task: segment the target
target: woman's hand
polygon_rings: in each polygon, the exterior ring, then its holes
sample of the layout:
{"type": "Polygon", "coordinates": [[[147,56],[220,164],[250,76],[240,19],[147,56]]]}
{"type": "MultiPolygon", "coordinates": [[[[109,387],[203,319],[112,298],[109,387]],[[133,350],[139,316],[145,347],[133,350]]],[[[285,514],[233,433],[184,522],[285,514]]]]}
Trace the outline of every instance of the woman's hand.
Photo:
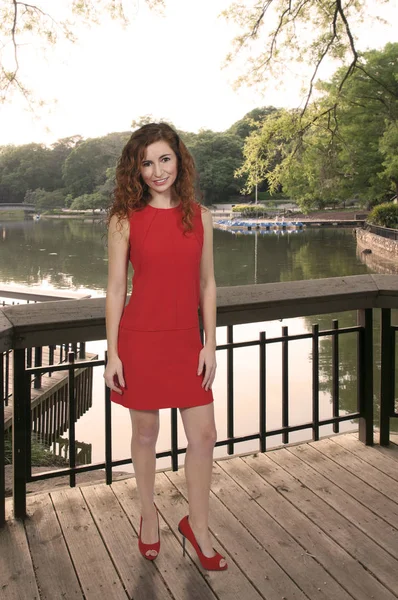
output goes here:
{"type": "Polygon", "coordinates": [[[206,391],[211,387],[214,380],[217,366],[216,362],[215,345],[207,345],[205,344],[199,354],[199,361],[197,374],[200,375],[203,371],[203,367],[205,367],[205,372],[202,384],[206,391]]]}
{"type": "Polygon", "coordinates": [[[104,377],[106,385],[112,390],[121,395],[123,394],[123,388],[125,388],[125,383],[123,375],[123,368],[122,363],[119,357],[116,356],[108,360],[104,373],[104,377]]]}

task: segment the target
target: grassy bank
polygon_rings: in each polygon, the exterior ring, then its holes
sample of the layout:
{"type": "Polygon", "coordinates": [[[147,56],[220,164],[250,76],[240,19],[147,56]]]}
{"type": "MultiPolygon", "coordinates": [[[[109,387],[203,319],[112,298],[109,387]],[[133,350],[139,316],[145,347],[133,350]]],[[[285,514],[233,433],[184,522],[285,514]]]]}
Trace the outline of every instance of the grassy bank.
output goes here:
{"type": "MultiPolygon", "coordinates": [[[[63,457],[56,456],[49,450],[47,445],[43,442],[40,439],[37,435],[32,433],[31,440],[31,462],[32,466],[64,466],[69,464],[63,457]]],[[[6,435],[5,442],[5,465],[12,465],[12,446],[11,435],[6,435]]]]}
{"type": "Polygon", "coordinates": [[[25,219],[25,214],[23,210],[11,210],[7,211],[0,211],[0,223],[4,221],[21,220],[25,219]]]}

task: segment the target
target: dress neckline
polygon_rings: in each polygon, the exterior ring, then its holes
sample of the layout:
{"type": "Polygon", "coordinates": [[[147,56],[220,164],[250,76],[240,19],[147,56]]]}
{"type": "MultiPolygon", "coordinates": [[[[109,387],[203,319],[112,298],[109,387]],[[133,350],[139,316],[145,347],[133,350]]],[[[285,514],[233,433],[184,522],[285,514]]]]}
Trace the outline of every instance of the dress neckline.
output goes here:
{"type": "Polygon", "coordinates": [[[174,207],[166,208],[161,208],[155,207],[151,205],[148,203],[147,203],[146,207],[147,206],[154,210],[161,211],[170,211],[178,209],[181,205],[181,200],[178,205],[174,207]]]}

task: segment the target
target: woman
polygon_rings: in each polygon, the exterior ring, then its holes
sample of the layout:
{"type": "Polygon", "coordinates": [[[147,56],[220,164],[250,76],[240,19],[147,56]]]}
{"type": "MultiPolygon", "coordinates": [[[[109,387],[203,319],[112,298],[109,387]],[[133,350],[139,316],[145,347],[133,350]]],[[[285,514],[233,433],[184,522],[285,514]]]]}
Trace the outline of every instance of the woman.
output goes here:
{"type": "Polygon", "coordinates": [[[106,303],[106,318],[108,349],[108,361],[104,375],[107,386],[111,389],[111,400],[129,408],[132,425],[131,451],[141,506],[139,548],[142,555],[149,560],[154,560],[160,551],[159,523],[157,509],[153,501],[156,461],[156,444],[159,428],[159,408],[179,407],[188,443],[185,464],[190,513],[179,522],[179,530],[182,534],[184,553],[186,538],[191,542],[204,568],[211,570],[226,570],[226,560],[213,548],[208,528],[209,497],[216,430],[214,419],[212,387],[216,369],[216,288],[213,266],[213,237],[211,213],[197,202],[195,196],[196,173],[193,160],[186,147],[175,131],[165,123],[145,125],[133,133],[123,150],[117,166],[114,201],[109,214],[108,263],[109,270],[106,303]],[[125,306],[128,259],[134,267],[133,289],[129,303],[125,306]],[[198,316],[200,305],[205,333],[205,344],[201,343],[198,316]]]}

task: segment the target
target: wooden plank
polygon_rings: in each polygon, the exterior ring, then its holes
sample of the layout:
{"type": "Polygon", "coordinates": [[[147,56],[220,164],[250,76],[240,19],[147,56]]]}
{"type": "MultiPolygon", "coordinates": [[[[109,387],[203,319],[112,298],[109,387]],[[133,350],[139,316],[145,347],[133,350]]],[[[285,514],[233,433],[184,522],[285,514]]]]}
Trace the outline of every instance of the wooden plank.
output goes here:
{"type": "Polygon", "coordinates": [[[382,493],[388,498],[394,502],[398,502],[398,483],[382,473],[377,469],[363,460],[355,456],[350,452],[330,439],[324,439],[319,441],[310,443],[311,447],[315,445],[316,449],[350,472],[358,478],[382,493]]]}
{"type": "MultiPolygon", "coordinates": [[[[162,491],[156,495],[155,501],[161,513],[159,519],[161,542],[161,548],[158,556],[152,565],[161,575],[175,600],[215,600],[216,597],[209,586],[207,577],[203,578],[189,558],[182,556],[182,549],[175,535],[163,518],[163,506],[160,502],[162,491]]],[[[139,501],[135,478],[131,478],[123,481],[115,482],[111,485],[119,501],[137,533],[139,526],[139,501]]],[[[225,572],[217,574],[223,576],[226,581],[225,572]]],[[[145,558],[140,557],[141,561],[147,562],[145,558]]],[[[147,600],[152,600],[150,595],[147,600]]]]}
{"type": "Polygon", "coordinates": [[[0,546],[1,550],[0,571],[0,588],[2,600],[40,600],[39,592],[35,578],[34,570],[25,533],[23,522],[12,518],[12,500],[6,500],[6,522],[4,527],[0,529],[0,546]]]}
{"type": "Polygon", "coordinates": [[[333,437],[330,439],[341,446],[380,471],[392,479],[398,482],[398,473],[397,462],[393,459],[376,452],[375,451],[373,446],[368,446],[358,440],[358,436],[344,435],[333,437]]]}
{"type": "Polygon", "coordinates": [[[27,496],[27,512],[28,518],[24,521],[31,554],[40,591],[41,600],[48,600],[83,599],[83,595],[58,522],[49,494],[41,494],[31,497],[27,496]]]}
{"type": "Polygon", "coordinates": [[[106,549],[79,488],[72,488],[53,492],[51,496],[73,564],[86,600],[97,600],[105,597],[110,600],[126,600],[127,596],[124,590],[114,566],[111,561],[106,549]]]}
{"type": "MultiPolygon", "coordinates": [[[[279,600],[284,597],[294,600],[303,600],[307,597],[283,570],[273,558],[253,537],[247,530],[221,502],[215,494],[210,493],[210,526],[215,522],[217,523],[218,541],[225,547],[243,573],[263,596],[268,600],[279,600]]],[[[176,472],[169,471],[164,474],[176,487],[181,495],[187,500],[188,496],[184,470],[180,469],[176,472]]]]}
{"type": "MultiPolygon", "coordinates": [[[[392,556],[378,545],[365,533],[361,531],[346,518],[337,512],[294,477],[291,473],[295,473],[295,458],[284,449],[269,453],[275,460],[261,453],[256,458],[250,457],[242,459],[282,496],[311,520],[315,524],[366,569],[366,578],[370,572],[377,580],[375,590],[381,582],[393,595],[398,595],[398,561],[393,556],[397,556],[398,548],[398,538],[396,537],[392,556]],[[284,468],[275,462],[278,456],[283,458],[284,468]]],[[[382,597],[380,593],[375,591],[376,597],[382,597]]],[[[356,572],[352,572],[353,578],[356,572]]],[[[368,582],[363,582],[368,586],[368,582]]]]}
{"type": "Polygon", "coordinates": [[[398,508],[397,504],[389,499],[381,493],[361,480],[354,476],[343,467],[332,461],[326,456],[308,444],[286,448],[288,451],[293,453],[308,464],[318,472],[345,492],[377,515],[387,523],[398,529],[398,508]]]}
{"type": "Polygon", "coordinates": [[[244,489],[251,494],[252,498],[300,544],[304,550],[313,556],[336,581],[356,600],[394,600],[394,595],[390,592],[372,576],[367,571],[341,547],[305,516],[259,475],[241,459],[231,459],[219,463],[226,472],[244,489]]]}
{"type": "MultiPolygon", "coordinates": [[[[212,490],[220,500],[253,537],[273,558],[302,591],[312,600],[352,600],[352,598],[315,558],[314,554],[305,550],[299,543],[264,510],[257,501],[258,495],[255,490],[253,495],[249,479],[249,487],[240,485],[219,466],[225,466],[228,461],[218,461],[213,471],[212,490]]],[[[242,461],[242,465],[249,473],[250,469],[242,461]]],[[[231,460],[241,460],[236,458],[231,460]]]]}
{"type": "MultiPolygon", "coordinates": [[[[217,540],[216,546],[218,551],[224,556],[228,564],[228,570],[221,572],[212,572],[203,570],[195,552],[189,543],[186,544],[187,551],[199,570],[206,575],[206,579],[217,596],[220,600],[237,600],[243,597],[250,600],[258,600],[262,597],[251,584],[233,560],[230,550],[220,546],[219,532],[222,530],[220,524],[216,523],[212,520],[210,527],[211,531],[217,540]]],[[[182,537],[178,530],[178,524],[181,518],[188,513],[188,505],[184,498],[166,476],[160,473],[157,477],[156,481],[161,493],[157,495],[156,503],[161,506],[162,513],[169,526],[175,533],[180,544],[182,543],[182,537]]],[[[179,551],[181,554],[181,545],[179,551]]]]}
{"type": "Polygon", "coordinates": [[[267,455],[270,459],[288,471],[300,482],[351,522],[358,528],[369,536],[395,558],[398,554],[398,530],[392,527],[370,510],[361,504],[332,482],[327,479],[308,464],[300,459],[294,448],[277,451],[270,451],[267,455]]]}
{"type": "MultiPolygon", "coordinates": [[[[373,448],[385,456],[388,456],[391,460],[398,461],[398,446],[391,438],[388,446],[380,446],[379,443],[380,435],[378,431],[374,431],[374,444],[373,448]]],[[[397,440],[398,442],[398,435],[397,440]]],[[[391,435],[390,433],[390,439],[391,435]]]]}
{"type": "Polygon", "coordinates": [[[162,578],[152,562],[143,559],[138,549],[137,535],[110,486],[103,484],[83,487],[81,490],[103,540],[113,561],[117,565],[117,569],[129,597],[135,600],[152,600],[156,598],[162,599],[172,598],[162,578]]]}

